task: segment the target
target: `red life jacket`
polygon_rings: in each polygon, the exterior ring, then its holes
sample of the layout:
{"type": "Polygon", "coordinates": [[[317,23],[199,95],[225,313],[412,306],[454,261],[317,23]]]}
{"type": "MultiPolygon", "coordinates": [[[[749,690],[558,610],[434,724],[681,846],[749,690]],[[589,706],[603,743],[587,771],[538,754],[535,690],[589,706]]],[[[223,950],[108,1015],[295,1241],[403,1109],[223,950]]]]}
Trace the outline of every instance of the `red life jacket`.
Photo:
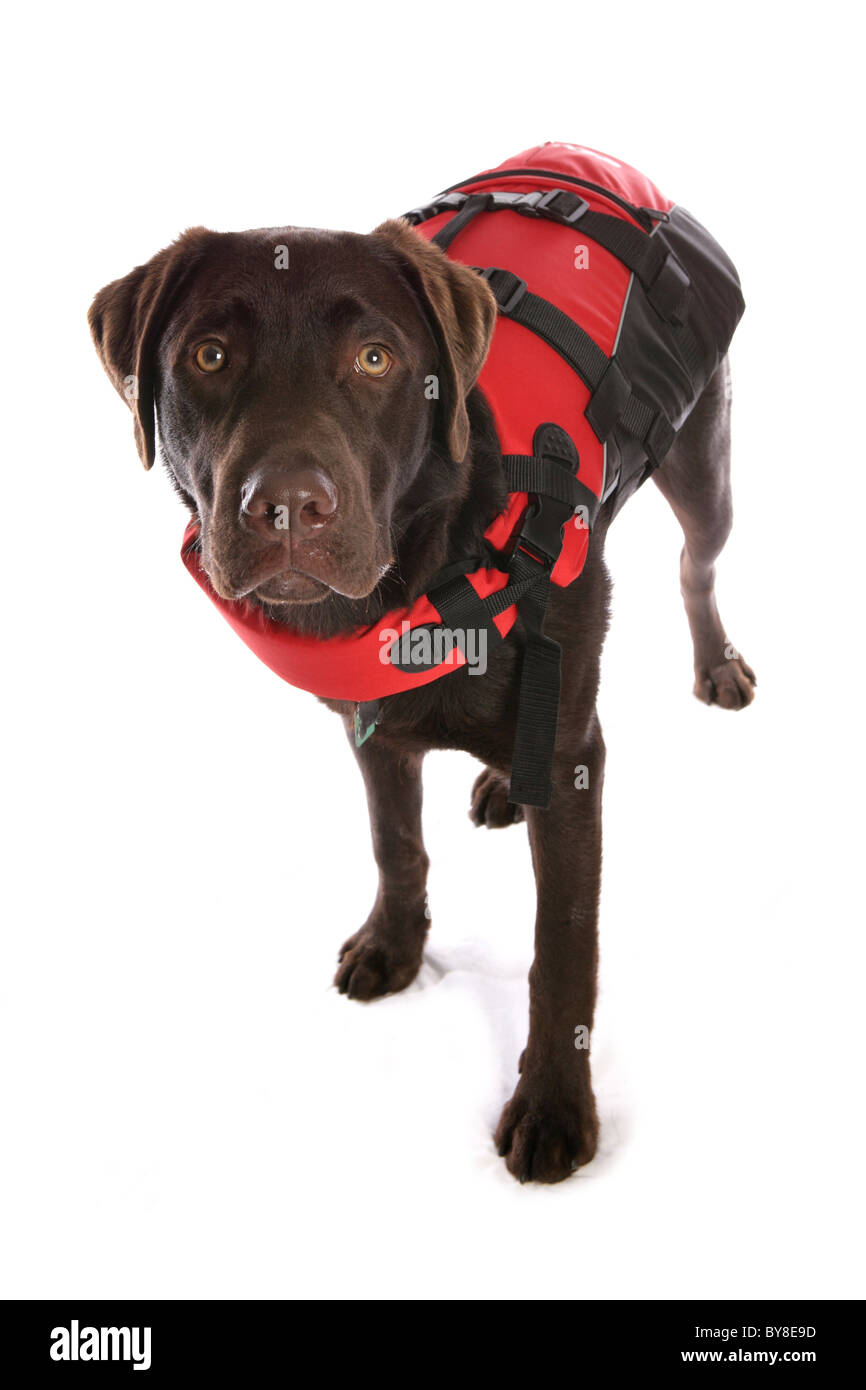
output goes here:
{"type": "Polygon", "coordinates": [[[356,703],[356,739],[367,737],[381,716],[383,698],[430,683],[467,663],[459,634],[480,629],[495,643],[506,637],[521,611],[528,637],[521,687],[536,707],[536,729],[522,719],[513,766],[511,799],[546,805],[550,796],[549,770],[558,701],[558,648],[540,632],[546,588],[572,584],[583,570],[593,521],[601,502],[611,499],[614,511],[662,461],[683,422],[726,351],[744,306],[735,269],[705,229],[632,167],[582,146],[547,143],[449,190],[406,216],[424,237],[486,276],[500,313],[479,384],[492,411],[510,492],[507,506],[485,531],[489,560],[466,574],[444,578],[409,607],[388,614],[371,627],[325,640],[303,635],[267,617],[261,606],[217,597],[200,565],[196,522],[185,533],[182,555],[187,568],[245,643],[282,679],[319,696],[356,703]]]}

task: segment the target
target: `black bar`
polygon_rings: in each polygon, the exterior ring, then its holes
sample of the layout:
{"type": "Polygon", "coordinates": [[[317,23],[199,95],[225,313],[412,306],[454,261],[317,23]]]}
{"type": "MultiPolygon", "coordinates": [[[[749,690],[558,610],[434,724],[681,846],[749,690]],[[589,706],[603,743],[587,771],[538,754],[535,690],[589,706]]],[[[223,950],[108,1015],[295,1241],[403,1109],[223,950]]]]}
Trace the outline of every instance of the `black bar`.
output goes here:
{"type": "MultiPolygon", "coordinates": [[[[292,1336],[299,1314],[293,1303],[282,1301],[154,1301],[102,1302],[67,1300],[56,1302],[5,1302],[0,1313],[5,1379],[7,1385],[63,1384],[69,1381],[122,1379],[128,1384],[167,1383],[186,1375],[194,1386],[225,1381],[238,1385],[265,1384],[257,1377],[295,1378],[298,1351],[321,1347],[328,1373],[334,1374],[333,1346],[314,1337],[292,1336]],[[81,1355],[104,1346],[107,1353],[130,1351],[127,1360],[93,1360],[81,1355]],[[57,1353],[75,1351],[78,1359],[56,1359],[57,1353]],[[102,1329],[117,1329],[118,1335],[102,1337],[102,1329]]],[[[557,1337],[557,1359],[571,1358],[574,1378],[579,1381],[590,1368],[664,1375],[670,1370],[719,1365],[736,1374],[738,1366],[756,1377],[762,1368],[823,1376],[847,1364],[854,1373],[864,1341],[862,1301],[586,1301],[573,1301],[566,1342],[557,1337]]],[[[456,1346],[449,1337],[440,1354],[453,1367],[456,1346]]],[[[476,1325],[475,1338],[484,1337],[483,1324],[476,1325]]],[[[414,1301],[409,1279],[405,1301],[414,1301]]]]}

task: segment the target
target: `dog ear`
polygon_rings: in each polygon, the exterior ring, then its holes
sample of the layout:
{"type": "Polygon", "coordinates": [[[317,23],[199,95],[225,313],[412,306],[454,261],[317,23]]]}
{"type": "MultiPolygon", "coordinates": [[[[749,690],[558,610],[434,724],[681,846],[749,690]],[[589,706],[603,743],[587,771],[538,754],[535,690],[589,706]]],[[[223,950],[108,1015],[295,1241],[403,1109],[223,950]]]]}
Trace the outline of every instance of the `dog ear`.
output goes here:
{"type": "Polygon", "coordinates": [[[89,326],[100,360],[113,385],[133,411],[136,449],[146,469],[152,468],[155,453],[154,368],[159,337],[182,284],[199,259],[206,243],[214,234],[201,227],[188,230],[178,240],[124,277],[109,284],[97,293],[88,313],[89,326]]]}
{"type": "Polygon", "coordinates": [[[375,229],[373,235],[385,239],[398,254],[425,309],[439,349],[440,367],[446,379],[440,382],[440,407],[443,412],[444,438],[453,459],[459,462],[464,458],[469,443],[469,423],[465,400],[476,382],[488,352],[495,325],[497,312],[496,302],[486,282],[474,272],[447,257],[439,247],[420,236],[405,219],[390,219],[375,229]]]}

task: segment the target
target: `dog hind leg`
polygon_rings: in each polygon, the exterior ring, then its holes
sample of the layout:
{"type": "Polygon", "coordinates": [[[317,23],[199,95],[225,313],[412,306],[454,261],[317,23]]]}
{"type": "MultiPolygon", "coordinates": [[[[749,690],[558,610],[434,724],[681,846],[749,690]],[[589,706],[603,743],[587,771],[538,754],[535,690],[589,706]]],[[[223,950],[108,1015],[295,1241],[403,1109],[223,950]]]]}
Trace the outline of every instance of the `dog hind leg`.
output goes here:
{"type": "Polygon", "coordinates": [[[715,600],[715,562],[730,532],[732,517],[730,474],[730,370],[726,357],[701,395],[661,468],[652,476],[682,526],[685,542],[681,557],[681,589],[694,645],[695,695],[705,703],[740,710],[751,702],[756,684],[756,676],[727,637],[715,600]]]}

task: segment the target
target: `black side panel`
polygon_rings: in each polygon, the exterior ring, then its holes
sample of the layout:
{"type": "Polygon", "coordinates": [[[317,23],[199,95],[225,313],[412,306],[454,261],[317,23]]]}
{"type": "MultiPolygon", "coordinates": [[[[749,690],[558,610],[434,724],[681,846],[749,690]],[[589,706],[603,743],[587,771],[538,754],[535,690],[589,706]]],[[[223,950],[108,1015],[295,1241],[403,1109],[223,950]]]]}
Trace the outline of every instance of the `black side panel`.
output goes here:
{"type": "MultiPolygon", "coordinates": [[[[728,256],[705,228],[683,208],[675,207],[670,214],[669,223],[660,225],[658,233],[674,253],[690,277],[692,289],[702,309],[707,332],[707,355],[698,395],[726,353],[745,308],[745,304],[736,270],[728,256]]],[[[695,332],[700,328],[700,313],[693,312],[695,332]]]]}
{"type": "MultiPolygon", "coordinates": [[[[675,429],[679,430],[725,354],[745,307],[737,273],[730,259],[708,232],[684,209],[677,207],[671,213],[668,222],[660,224],[652,236],[663,241],[689,276],[690,286],[682,325],[665,322],[650,303],[638,280],[633,281],[615,356],[637,394],[666,415],[675,429]]],[[[653,470],[642,447],[618,429],[614,432],[621,454],[621,473],[615,496],[613,515],[653,470]]]]}

